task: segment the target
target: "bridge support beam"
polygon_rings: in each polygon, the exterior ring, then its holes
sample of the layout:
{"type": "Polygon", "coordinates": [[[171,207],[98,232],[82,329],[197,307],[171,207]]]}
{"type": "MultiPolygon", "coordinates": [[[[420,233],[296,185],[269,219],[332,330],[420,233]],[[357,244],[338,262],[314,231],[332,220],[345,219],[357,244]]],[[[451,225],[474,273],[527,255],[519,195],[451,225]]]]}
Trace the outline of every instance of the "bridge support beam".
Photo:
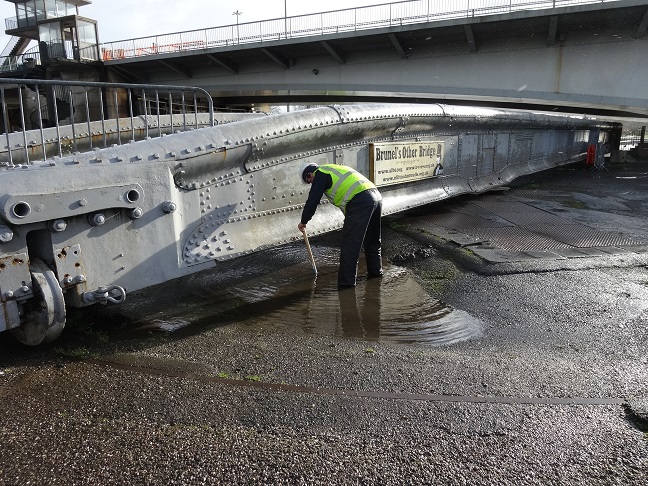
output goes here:
{"type": "Polygon", "coordinates": [[[224,68],[228,71],[233,74],[238,74],[238,71],[235,66],[227,62],[222,60],[211,54],[207,54],[207,57],[211,60],[216,63],[220,66],[224,68]]]}
{"type": "Polygon", "coordinates": [[[647,9],[639,26],[636,33],[636,37],[639,38],[643,36],[645,34],[648,27],[648,9],[647,9]]]}
{"type": "Polygon", "coordinates": [[[466,24],[464,27],[465,32],[470,52],[477,52],[477,49],[474,36],[472,27],[470,24],[466,24]]]}
{"type": "Polygon", "coordinates": [[[393,33],[389,33],[388,36],[394,47],[402,59],[406,59],[407,55],[403,47],[397,37],[393,33]]]}
{"type": "Polygon", "coordinates": [[[550,18],[549,27],[549,31],[547,45],[551,46],[555,45],[556,39],[558,21],[558,17],[556,16],[551,16],[550,18]]]}
{"type": "Polygon", "coordinates": [[[260,50],[273,61],[285,69],[289,69],[289,62],[285,60],[279,56],[273,53],[269,50],[266,48],[261,48],[260,50]]]}
{"type": "Polygon", "coordinates": [[[321,44],[334,59],[340,64],[344,64],[345,62],[341,55],[332,47],[330,43],[326,41],[322,41],[321,44]]]}

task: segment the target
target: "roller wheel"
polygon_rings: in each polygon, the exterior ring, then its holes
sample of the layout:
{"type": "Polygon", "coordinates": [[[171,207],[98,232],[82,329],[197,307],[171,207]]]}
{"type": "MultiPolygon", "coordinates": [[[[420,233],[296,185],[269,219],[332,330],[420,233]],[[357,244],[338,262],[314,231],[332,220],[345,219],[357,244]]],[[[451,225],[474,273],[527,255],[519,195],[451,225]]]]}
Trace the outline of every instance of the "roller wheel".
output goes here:
{"type": "Polygon", "coordinates": [[[65,303],[62,290],[54,273],[44,262],[38,259],[33,259],[30,265],[34,296],[25,307],[24,322],[18,327],[11,330],[12,335],[25,345],[34,346],[51,342],[57,339],[64,330],[66,316],[65,303]]]}

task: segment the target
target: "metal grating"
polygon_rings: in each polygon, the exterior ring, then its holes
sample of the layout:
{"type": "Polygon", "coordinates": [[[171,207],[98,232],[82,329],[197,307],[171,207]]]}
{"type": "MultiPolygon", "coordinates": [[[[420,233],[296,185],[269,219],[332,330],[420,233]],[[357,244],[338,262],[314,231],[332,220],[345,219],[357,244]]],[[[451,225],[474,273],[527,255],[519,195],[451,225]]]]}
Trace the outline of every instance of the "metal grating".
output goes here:
{"type": "Polygon", "coordinates": [[[492,228],[458,228],[458,231],[474,236],[487,241],[497,248],[514,251],[524,251],[543,250],[571,248],[568,244],[559,242],[543,235],[537,234],[524,228],[518,227],[492,228]]]}
{"type": "Polygon", "coordinates": [[[538,224],[555,224],[561,221],[568,223],[570,222],[548,212],[520,202],[502,201],[481,201],[474,204],[490,211],[500,217],[514,224],[529,227],[538,224]]]}
{"type": "Polygon", "coordinates": [[[564,225],[537,226],[533,229],[538,233],[577,248],[600,247],[623,246],[634,246],[646,244],[646,242],[633,237],[617,233],[605,232],[579,224],[568,224],[564,225]]]}
{"type": "Polygon", "coordinates": [[[522,202],[497,199],[484,199],[436,214],[417,218],[424,224],[431,224],[456,231],[490,243],[497,248],[514,251],[528,251],[579,248],[604,248],[646,245],[647,241],[631,236],[618,233],[602,231],[555,215],[522,202]]]}
{"type": "Polygon", "coordinates": [[[451,211],[430,215],[422,216],[417,219],[424,223],[437,225],[446,228],[455,229],[471,227],[509,227],[514,226],[513,224],[505,221],[498,221],[491,219],[487,219],[479,216],[451,211]]]}

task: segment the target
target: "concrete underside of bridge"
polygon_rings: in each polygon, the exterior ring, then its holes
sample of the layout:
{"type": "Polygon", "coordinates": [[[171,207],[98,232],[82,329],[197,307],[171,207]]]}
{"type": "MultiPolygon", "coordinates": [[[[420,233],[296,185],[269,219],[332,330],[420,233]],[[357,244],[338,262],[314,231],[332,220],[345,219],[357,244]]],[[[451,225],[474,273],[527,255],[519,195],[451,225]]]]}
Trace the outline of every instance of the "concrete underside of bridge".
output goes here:
{"type": "Polygon", "coordinates": [[[645,55],[648,50],[648,1],[624,0],[619,2],[593,4],[554,9],[521,11],[498,15],[451,20],[268,42],[111,61],[105,63],[112,79],[148,83],[198,86],[209,91],[218,104],[275,103],[320,103],[383,100],[479,104],[571,112],[648,117],[648,93],[645,88],[648,71],[645,55]]]}

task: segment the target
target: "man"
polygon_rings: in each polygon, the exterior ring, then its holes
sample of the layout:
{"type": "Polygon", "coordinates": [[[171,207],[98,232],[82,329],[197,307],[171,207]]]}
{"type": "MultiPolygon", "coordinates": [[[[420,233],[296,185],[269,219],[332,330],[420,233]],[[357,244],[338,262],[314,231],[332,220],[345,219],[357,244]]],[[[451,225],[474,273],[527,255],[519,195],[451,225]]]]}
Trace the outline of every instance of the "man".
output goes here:
{"type": "Polygon", "coordinates": [[[356,287],[357,267],[361,249],[364,243],[365,255],[368,273],[368,278],[382,277],[381,244],[381,223],[382,197],[374,184],[357,171],[349,167],[335,164],[310,164],[303,170],[302,177],[305,183],[312,185],[297,228],[304,233],[306,226],[315,213],[322,195],[326,195],[330,202],[343,211],[345,217],[343,226],[338,277],[338,289],[356,287]]]}

